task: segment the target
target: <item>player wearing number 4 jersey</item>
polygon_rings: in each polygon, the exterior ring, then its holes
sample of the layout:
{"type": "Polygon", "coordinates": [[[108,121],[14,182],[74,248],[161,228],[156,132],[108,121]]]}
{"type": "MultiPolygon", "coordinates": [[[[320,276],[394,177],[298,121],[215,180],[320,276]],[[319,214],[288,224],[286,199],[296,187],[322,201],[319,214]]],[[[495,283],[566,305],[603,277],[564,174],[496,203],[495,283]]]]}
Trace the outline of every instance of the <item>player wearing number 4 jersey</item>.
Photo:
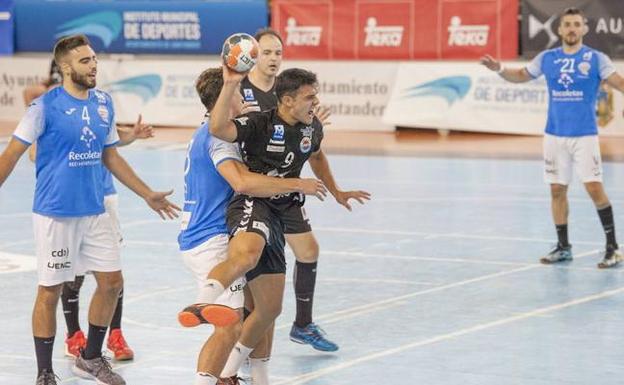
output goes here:
{"type": "Polygon", "coordinates": [[[5,181],[19,159],[32,143],[38,142],[35,198],[33,208],[33,216],[39,284],[32,316],[32,323],[38,370],[36,385],[57,385],[52,368],[52,355],[56,326],[56,309],[63,282],[74,280],[76,271],[93,271],[97,284],[89,312],[89,331],[87,345],[76,360],[72,369],[79,376],[109,385],[125,385],[123,378],[113,371],[109,363],[101,354],[103,342],[123,281],[120,269],[119,244],[114,234],[110,216],[105,212],[102,163],[124,184],[144,199],[148,205],[162,216],[175,217],[179,209],[165,198],[172,192],[154,192],[139,178],[115,149],[118,138],[115,126],[115,113],[110,95],[94,89],[96,82],[97,60],[86,36],[78,35],[62,39],[55,45],[54,56],[63,74],[62,86],[52,89],[32,103],[16,129],[13,137],[0,157],[0,185],[5,181]]]}
{"type": "Polygon", "coordinates": [[[597,93],[602,80],[619,91],[624,93],[624,79],[619,75],[610,59],[603,53],[582,44],[583,36],[587,31],[586,19],[578,8],[568,8],[560,15],[558,32],[562,40],[562,46],[539,53],[524,69],[505,69],[501,63],[488,56],[482,58],[481,63],[491,70],[496,71],[507,81],[519,83],[528,81],[544,75],[547,83],[549,98],[548,116],[544,139],[544,179],[551,186],[552,212],[558,238],[557,246],[540,260],[543,264],[549,264],[572,260],[571,246],[568,240],[568,210],[567,187],[571,180],[573,168],[581,180],[595,205],[606,236],[606,247],[602,261],[598,263],[598,268],[608,268],[616,266],[623,259],[616,240],[612,207],[602,185],[602,167],[595,114],[597,93]]]}

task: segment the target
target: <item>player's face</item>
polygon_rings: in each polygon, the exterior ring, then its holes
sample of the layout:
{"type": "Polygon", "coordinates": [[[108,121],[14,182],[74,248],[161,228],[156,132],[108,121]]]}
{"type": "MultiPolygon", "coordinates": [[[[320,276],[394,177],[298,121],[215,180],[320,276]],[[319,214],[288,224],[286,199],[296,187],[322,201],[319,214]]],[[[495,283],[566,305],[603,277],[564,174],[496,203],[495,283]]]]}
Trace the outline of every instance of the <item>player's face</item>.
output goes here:
{"type": "Polygon", "coordinates": [[[585,26],[584,18],[580,15],[566,15],[562,17],[559,25],[558,32],[563,41],[564,45],[573,46],[579,44],[582,40],[584,34],[585,26]]]}
{"type": "Polygon", "coordinates": [[[80,46],[70,52],[69,57],[70,71],[71,69],[70,77],[74,84],[86,89],[94,88],[96,86],[97,60],[95,53],[90,46],[80,46]]]}
{"type": "Polygon", "coordinates": [[[260,38],[259,44],[260,50],[256,65],[256,69],[262,74],[269,77],[275,77],[279,71],[282,61],[282,45],[277,37],[270,35],[265,35],[260,38]]]}
{"type": "Polygon", "coordinates": [[[320,103],[317,96],[318,92],[318,85],[305,85],[300,87],[293,101],[292,108],[292,115],[296,120],[305,124],[311,124],[314,117],[314,110],[320,103]]]}

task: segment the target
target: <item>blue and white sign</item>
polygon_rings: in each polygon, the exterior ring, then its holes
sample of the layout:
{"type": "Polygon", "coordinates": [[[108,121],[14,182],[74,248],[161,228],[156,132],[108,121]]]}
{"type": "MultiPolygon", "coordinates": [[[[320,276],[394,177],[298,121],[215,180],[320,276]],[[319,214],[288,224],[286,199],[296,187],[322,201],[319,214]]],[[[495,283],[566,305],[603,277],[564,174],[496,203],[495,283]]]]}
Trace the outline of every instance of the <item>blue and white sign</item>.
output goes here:
{"type": "Polygon", "coordinates": [[[64,36],[81,33],[88,36],[96,52],[134,53],[220,54],[223,42],[227,36],[237,32],[253,33],[268,24],[266,1],[261,0],[197,1],[148,1],[92,2],[25,0],[16,3],[16,51],[43,51],[48,52],[53,48],[55,41],[64,36]]]}
{"type": "Polygon", "coordinates": [[[14,48],[14,23],[13,0],[4,0],[0,2],[0,55],[9,55],[13,54],[14,48]]]}

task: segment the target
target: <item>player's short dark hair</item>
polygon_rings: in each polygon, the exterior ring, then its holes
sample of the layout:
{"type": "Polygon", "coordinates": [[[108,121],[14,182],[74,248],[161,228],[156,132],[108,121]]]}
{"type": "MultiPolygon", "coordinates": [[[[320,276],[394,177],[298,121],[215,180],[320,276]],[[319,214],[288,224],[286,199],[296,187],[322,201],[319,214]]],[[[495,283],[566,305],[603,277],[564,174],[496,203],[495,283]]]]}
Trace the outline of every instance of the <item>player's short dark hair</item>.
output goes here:
{"type": "Polygon", "coordinates": [[[580,15],[585,23],[587,21],[585,15],[582,10],[576,7],[569,7],[565,9],[564,9],[559,18],[559,20],[560,24],[564,16],[573,15],[580,15]]]}
{"type": "Polygon", "coordinates": [[[263,28],[258,30],[254,36],[255,40],[259,42],[262,37],[265,36],[273,36],[277,38],[283,46],[283,41],[281,37],[278,32],[273,29],[269,28],[263,28]]]}
{"type": "Polygon", "coordinates": [[[314,86],[318,84],[317,76],[313,72],[298,68],[293,68],[282,71],[276,78],[275,91],[277,97],[280,102],[285,95],[294,96],[301,86],[310,85],[314,86]]]}
{"type": "Polygon", "coordinates": [[[77,35],[73,35],[61,38],[55,45],[53,53],[55,62],[58,64],[70,51],[76,48],[81,46],[90,45],[90,42],[86,35],[79,34],[77,35]]]}
{"type": "Polygon", "coordinates": [[[202,103],[208,111],[211,111],[214,107],[223,86],[223,76],[222,67],[218,67],[216,68],[210,68],[202,72],[197,79],[195,83],[195,87],[202,103]]]}

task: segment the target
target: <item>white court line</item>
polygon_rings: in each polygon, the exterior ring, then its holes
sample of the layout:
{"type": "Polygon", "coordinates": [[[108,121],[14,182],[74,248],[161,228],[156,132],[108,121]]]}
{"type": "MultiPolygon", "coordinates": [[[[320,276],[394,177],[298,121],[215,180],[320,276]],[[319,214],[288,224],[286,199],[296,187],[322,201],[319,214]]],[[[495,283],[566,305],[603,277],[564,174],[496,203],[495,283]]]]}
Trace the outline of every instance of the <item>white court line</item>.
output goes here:
{"type": "Polygon", "coordinates": [[[606,291],[597,294],[591,295],[566,302],[537,309],[509,317],[486,323],[478,324],[468,328],[461,329],[448,333],[436,336],[423,340],[411,342],[394,348],[367,355],[338,364],[333,366],[286,379],[282,381],[277,381],[274,385],[290,384],[288,385],[302,384],[338,371],[366,362],[403,352],[408,350],[449,340],[484,330],[530,318],[548,313],[598,300],[619,294],[624,292],[624,286],[620,288],[606,291]]]}
{"type": "MultiPolygon", "coordinates": [[[[323,320],[325,324],[341,321],[352,317],[356,315],[360,315],[366,313],[374,312],[376,307],[389,305],[398,306],[403,304],[403,301],[419,296],[462,286],[508,275],[538,268],[549,268],[550,266],[539,264],[532,264],[521,267],[490,274],[484,275],[469,279],[410,293],[400,296],[396,296],[391,298],[370,303],[319,316],[314,317],[318,320],[323,320]]],[[[576,259],[582,258],[594,254],[599,250],[592,250],[587,252],[576,255],[576,259]]],[[[292,327],[288,324],[286,325],[280,325],[276,326],[276,330],[292,327]]]]}

